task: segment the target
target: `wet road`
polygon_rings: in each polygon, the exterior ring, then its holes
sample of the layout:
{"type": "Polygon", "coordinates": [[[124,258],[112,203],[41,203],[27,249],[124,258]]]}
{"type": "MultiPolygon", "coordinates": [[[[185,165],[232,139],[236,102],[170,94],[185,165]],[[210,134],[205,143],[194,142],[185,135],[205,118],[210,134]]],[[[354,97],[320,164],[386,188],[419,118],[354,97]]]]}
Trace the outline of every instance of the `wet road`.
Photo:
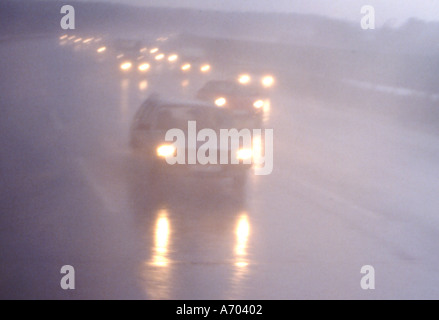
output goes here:
{"type": "MultiPolygon", "coordinates": [[[[182,181],[165,189],[150,185],[128,149],[128,128],[133,115],[142,101],[153,91],[191,94],[191,88],[179,88],[174,80],[164,77],[153,77],[147,80],[122,77],[105,61],[99,62],[92,52],[77,51],[59,46],[57,38],[49,40],[5,42],[0,45],[1,145],[0,298],[59,298],[220,299],[395,298],[439,298],[439,218],[437,214],[439,207],[439,146],[436,135],[422,127],[408,127],[390,112],[379,112],[379,108],[361,108],[365,100],[376,106],[379,101],[372,91],[362,97],[362,104],[334,105],[319,97],[319,92],[302,94],[281,86],[275,90],[266,127],[274,129],[274,172],[268,176],[251,176],[243,197],[230,193],[225,183],[210,181],[182,181]],[[60,288],[60,267],[67,264],[76,268],[76,290],[67,292],[60,288]],[[360,286],[362,265],[372,265],[376,271],[376,291],[363,291],[360,286]]],[[[386,98],[386,103],[397,109],[402,97],[395,95],[386,98]]]]}

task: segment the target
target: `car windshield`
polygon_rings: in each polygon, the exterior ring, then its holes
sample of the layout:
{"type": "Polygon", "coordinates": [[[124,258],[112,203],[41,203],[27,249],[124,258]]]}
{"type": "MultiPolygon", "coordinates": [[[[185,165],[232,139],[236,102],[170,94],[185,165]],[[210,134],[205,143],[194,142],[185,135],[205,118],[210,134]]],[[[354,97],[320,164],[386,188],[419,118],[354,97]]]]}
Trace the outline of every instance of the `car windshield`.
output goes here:
{"type": "Polygon", "coordinates": [[[197,129],[198,130],[205,128],[209,128],[214,130],[218,130],[224,128],[230,128],[235,127],[235,120],[230,116],[226,110],[217,109],[208,107],[205,108],[201,107],[193,107],[189,106],[187,107],[168,105],[170,106],[164,106],[158,113],[155,126],[157,130],[168,130],[173,128],[177,128],[186,130],[187,128],[188,121],[196,121],[197,129]]]}
{"type": "Polygon", "coordinates": [[[205,90],[216,93],[220,94],[233,95],[240,95],[253,96],[258,95],[258,90],[254,86],[246,85],[242,85],[235,83],[226,81],[210,82],[210,83],[206,85],[205,90]]]}

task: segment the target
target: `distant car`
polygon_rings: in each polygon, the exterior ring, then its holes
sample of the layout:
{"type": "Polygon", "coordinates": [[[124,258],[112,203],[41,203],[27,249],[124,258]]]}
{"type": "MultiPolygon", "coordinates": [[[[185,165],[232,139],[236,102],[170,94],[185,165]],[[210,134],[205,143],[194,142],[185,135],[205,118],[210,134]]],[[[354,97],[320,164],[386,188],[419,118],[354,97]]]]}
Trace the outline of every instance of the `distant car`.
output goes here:
{"type": "Polygon", "coordinates": [[[140,40],[130,39],[117,39],[112,42],[111,49],[117,54],[124,54],[128,56],[135,57],[139,54],[142,47],[142,43],[140,40]]]}
{"type": "Polygon", "coordinates": [[[180,49],[179,52],[180,68],[182,72],[194,75],[207,74],[211,71],[211,66],[208,62],[209,59],[207,57],[205,51],[199,48],[186,47],[180,49]]]}
{"type": "Polygon", "coordinates": [[[267,90],[273,87],[275,83],[275,79],[272,75],[265,73],[257,73],[252,72],[248,73],[242,73],[237,76],[236,79],[237,82],[243,85],[249,85],[256,86],[264,90],[267,90]]]}
{"type": "Polygon", "coordinates": [[[227,145],[227,150],[221,149],[221,144],[217,143],[215,149],[217,156],[215,164],[201,164],[197,161],[193,164],[188,164],[188,152],[198,152],[200,146],[204,144],[199,142],[194,143],[195,149],[189,146],[189,136],[185,142],[185,164],[167,164],[166,157],[176,155],[177,149],[174,143],[165,141],[166,132],[171,129],[179,129],[187,135],[188,129],[188,121],[196,121],[197,132],[202,129],[212,129],[220,138],[219,129],[235,129],[235,120],[228,110],[221,109],[212,104],[198,101],[185,101],[164,99],[155,95],[148,98],[141,106],[135,115],[131,128],[130,144],[132,148],[142,161],[150,168],[151,178],[155,181],[164,175],[172,176],[215,177],[232,178],[235,186],[242,187],[245,183],[248,171],[253,165],[245,160],[251,157],[251,150],[244,148],[241,139],[234,140],[238,143],[238,150],[232,149],[233,139],[227,145]],[[220,163],[220,153],[226,154],[228,161],[225,165],[220,163]],[[233,156],[237,160],[238,164],[231,164],[233,156]]]}
{"type": "Polygon", "coordinates": [[[146,53],[146,49],[141,41],[133,39],[116,39],[110,44],[109,49],[113,56],[116,60],[119,71],[123,74],[132,76],[135,75],[141,75],[146,73],[150,71],[151,64],[149,55],[146,53]]]}
{"type": "Polygon", "coordinates": [[[214,80],[206,83],[197,93],[197,99],[213,103],[220,108],[231,110],[235,116],[252,117],[257,120],[261,119],[266,105],[269,103],[265,93],[257,87],[250,85],[243,85],[235,81],[221,80],[214,80]]]}

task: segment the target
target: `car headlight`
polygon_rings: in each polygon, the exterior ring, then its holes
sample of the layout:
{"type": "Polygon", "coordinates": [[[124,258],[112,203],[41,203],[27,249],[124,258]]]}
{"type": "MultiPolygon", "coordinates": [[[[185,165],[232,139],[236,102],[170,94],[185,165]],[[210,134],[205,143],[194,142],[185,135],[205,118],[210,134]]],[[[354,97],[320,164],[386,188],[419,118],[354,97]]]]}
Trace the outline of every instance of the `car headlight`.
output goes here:
{"type": "Polygon", "coordinates": [[[132,66],[132,63],[130,62],[123,62],[122,64],[121,62],[120,68],[121,70],[126,71],[130,70],[132,66]]]}
{"type": "Polygon", "coordinates": [[[244,75],[240,75],[238,79],[238,82],[242,84],[247,84],[251,81],[251,77],[247,74],[242,74],[244,75]]]}
{"type": "Polygon", "coordinates": [[[204,64],[206,65],[202,65],[200,68],[201,73],[202,72],[206,72],[210,71],[211,67],[209,64],[204,64]]]}
{"type": "Polygon", "coordinates": [[[178,55],[174,54],[173,54],[169,56],[168,57],[168,61],[170,62],[174,62],[178,59],[178,55]]]}
{"type": "Polygon", "coordinates": [[[215,104],[219,107],[223,107],[227,102],[225,98],[221,97],[219,99],[218,97],[215,101],[215,104]]]}
{"type": "Polygon", "coordinates": [[[251,149],[239,149],[237,152],[237,159],[242,160],[246,160],[252,158],[253,154],[253,153],[251,149]]]}
{"type": "Polygon", "coordinates": [[[161,53],[155,56],[155,60],[160,61],[158,60],[163,60],[165,56],[163,53],[161,53]]]}
{"type": "Polygon", "coordinates": [[[261,82],[264,87],[269,87],[273,86],[274,82],[274,78],[271,76],[266,76],[262,78],[261,82]]]}
{"type": "Polygon", "coordinates": [[[253,103],[254,108],[259,109],[263,107],[264,107],[264,101],[262,100],[258,100],[253,103]]]}
{"type": "Polygon", "coordinates": [[[176,147],[172,145],[162,145],[157,148],[157,155],[160,157],[166,157],[174,155],[174,154],[176,151],[176,147]]]}
{"type": "Polygon", "coordinates": [[[188,63],[187,63],[183,65],[182,64],[181,69],[182,71],[186,71],[190,69],[191,67],[192,66],[188,63]]]}
{"type": "Polygon", "coordinates": [[[139,71],[143,72],[147,71],[150,67],[151,66],[147,63],[143,63],[139,65],[138,68],[139,71]]]}

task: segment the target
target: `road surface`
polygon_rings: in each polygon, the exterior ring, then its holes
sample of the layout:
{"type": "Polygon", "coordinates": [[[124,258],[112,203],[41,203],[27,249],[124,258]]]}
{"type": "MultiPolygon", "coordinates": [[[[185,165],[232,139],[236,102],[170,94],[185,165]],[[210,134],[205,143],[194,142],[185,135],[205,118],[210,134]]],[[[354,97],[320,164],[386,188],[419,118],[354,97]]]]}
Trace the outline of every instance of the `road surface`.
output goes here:
{"type": "MultiPolygon", "coordinates": [[[[121,76],[111,63],[97,60],[95,53],[61,46],[57,38],[30,40],[0,43],[0,107],[1,178],[0,209],[0,297],[35,299],[312,299],[388,299],[439,298],[439,147],[437,133],[421,125],[409,126],[394,113],[384,110],[397,110],[404,97],[389,91],[384,102],[371,88],[365,88],[359,103],[330,103],[312,89],[302,94],[284,84],[275,88],[266,127],[274,129],[274,170],[270,176],[250,176],[245,196],[239,197],[230,192],[225,183],[212,181],[183,181],[164,190],[150,184],[131,155],[128,143],[128,130],[132,116],[142,101],[152,92],[187,94],[172,78],[152,76],[146,80],[121,76]],[[60,269],[64,264],[75,267],[75,290],[62,290],[60,269]],[[362,290],[360,270],[366,264],[375,268],[375,290],[362,290]],[[363,108],[369,102],[374,108],[363,108]]],[[[420,103],[432,103],[427,96],[420,103]]]]}

